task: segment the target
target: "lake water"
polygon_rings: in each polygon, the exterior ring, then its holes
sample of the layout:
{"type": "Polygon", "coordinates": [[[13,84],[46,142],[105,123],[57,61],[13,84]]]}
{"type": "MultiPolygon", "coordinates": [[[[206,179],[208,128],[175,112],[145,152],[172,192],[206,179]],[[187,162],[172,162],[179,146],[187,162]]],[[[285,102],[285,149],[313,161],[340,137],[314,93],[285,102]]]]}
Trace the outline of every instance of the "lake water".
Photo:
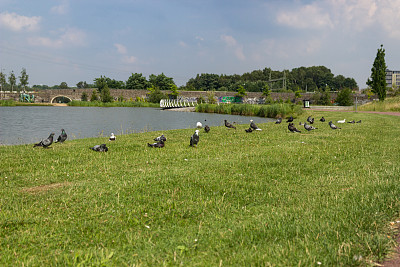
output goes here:
{"type": "Polygon", "coordinates": [[[68,135],[68,140],[91,137],[104,136],[109,136],[112,132],[116,135],[149,131],[192,128],[196,128],[196,122],[199,121],[204,125],[206,119],[209,126],[220,126],[224,124],[224,119],[241,124],[247,124],[251,118],[256,123],[263,123],[274,120],[266,118],[191,112],[183,112],[163,110],[156,108],[109,107],[105,108],[101,107],[52,107],[42,106],[28,107],[22,106],[20,107],[0,107],[0,145],[25,144],[38,142],[42,139],[47,138],[50,133],[54,132],[56,138],[61,133],[61,127],[65,129],[68,135]]]}

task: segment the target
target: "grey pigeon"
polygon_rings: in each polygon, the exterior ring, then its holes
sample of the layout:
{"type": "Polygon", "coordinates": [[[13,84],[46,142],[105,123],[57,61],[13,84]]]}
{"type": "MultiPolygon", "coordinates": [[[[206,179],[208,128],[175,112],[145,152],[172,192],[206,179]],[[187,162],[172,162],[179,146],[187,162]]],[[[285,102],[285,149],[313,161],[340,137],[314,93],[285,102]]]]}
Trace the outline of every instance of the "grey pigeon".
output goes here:
{"type": "Polygon", "coordinates": [[[293,123],[289,123],[288,126],[289,131],[292,132],[300,132],[298,133],[302,132],[296,128],[293,123]]]}
{"type": "Polygon", "coordinates": [[[277,119],[275,123],[276,124],[280,124],[282,122],[282,118],[281,117],[277,119]]]}
{"type": "Polygon", "coordinates": [[[360,120],[355,123],[361,123],[363,121],[360,120]]]}
{"type": "Polygon", "coordinates": [[[149,148],[150,147],[157,148],[161,148],[165,146],[164,142],[163,140],[159,140],[158,142],[152,144],[148,143],[149,148]]]}
{"type": "Polygon", "coordinates": [[[38,146],[42,146],[43,148],[47,148],[53,143],[53,139],[54,133],[51,133],[48,138],[43,140],[36,144],[34,144],[34,147],[38,146]]]}
{"type": "Polygon", "coordinates": [[[355,120],[351,120],[353,121],[349,121],[346,123],[350,123],[354,124],[355,122],[355,120]]]}
{"type": "Polygon", "coordinates": [[[106,144],[102,144],[100,145],[94,145],[96,146],[89,148],[91,149],[98,152],[107,152],[108,150],[108,146],[107,148],[106,144]]]}
{"type": "Polygon", "coordinates": [[[161,141],[165,142],[166,141],[166,137],[162,134],[162,135],[155,138],[154,137],[154,141],[161,141]]]}
{"type": "Polygon", "coordinates": [[[287,121],[288,122],[293,122],[294,119],[293,116],[290,116],[287,121]]]}
{"type": "Polygon", "coordinates": [[[199,130],[196,130],[194,134],[191,137],[190,142],[190,146],[197,146],[197,145],[199,141],[199,130]]]}
{"type": "Polygon", "coordinates": [[[254,120],[250,120],[251,124],[250,122],[250,128],[253,128],[251,129],[260,131],[263,130],[259,128],[253,121],[254,120]]]}
{"type": "Polygon", "coordinates": [[[63,143],[67,138],[67,135],[64,129],[61,129],[61,133],[55,142],[56,143],[61,142],[59,143],[63,143]]]}
{"type": "Polygon", "coordinates": [[[314,130],[318,128],[312,127],[314,126],[308,125],[306,122],[304,125],[304,128],[308,131],[314,130]]]}
{"type": "Polygon", "coordinates": [[[227,128],[231,128],[236,129],[236,127],[234,126],[226,120],[224,120],[225,124],[225,125],[227,128]]]}
{"type": "Polygon", "coordinates": [[[210,127],[207,125],[205,125],[204,129],[207,134],[210,130],[210,127]]]}
{"type": "Polygon", "coordinates": [[[331,121],[330,120],[329,125],[331,128],[332,129],[342,129],[340,128],[339,128],[335,125],[331,122],[333,121],[331,121]]]}

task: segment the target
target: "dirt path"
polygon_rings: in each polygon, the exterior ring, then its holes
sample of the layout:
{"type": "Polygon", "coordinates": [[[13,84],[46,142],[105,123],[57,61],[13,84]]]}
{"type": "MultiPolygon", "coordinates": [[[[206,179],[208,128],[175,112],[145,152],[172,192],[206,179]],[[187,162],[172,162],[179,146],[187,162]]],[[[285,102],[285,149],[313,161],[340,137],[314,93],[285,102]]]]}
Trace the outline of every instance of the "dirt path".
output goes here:
{"type": "MultiPolygon", "coordinates": [[[[400,112],[388,112],[370,111],[358,111],[357,112],[358,113],[365,113],[382,114],[387,115],[400,116],[400,112]]],[[[329,109],[324,109],[312,108],[308,110],[322,111],[339,112],[353,112],[353,113],[357,111],[349,110],[329,109]]]]}

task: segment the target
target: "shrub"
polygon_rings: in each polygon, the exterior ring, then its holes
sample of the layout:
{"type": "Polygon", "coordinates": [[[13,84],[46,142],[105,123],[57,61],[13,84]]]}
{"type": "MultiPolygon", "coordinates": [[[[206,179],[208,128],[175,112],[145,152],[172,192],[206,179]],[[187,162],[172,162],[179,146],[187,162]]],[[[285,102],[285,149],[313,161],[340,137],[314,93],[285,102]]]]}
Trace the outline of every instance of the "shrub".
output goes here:
{"type": "Polygon", "coordinates": [[[338,94],[336,99],[336,103],[337,103],[342,106],[349,106],[353,105],[353,100],[352,93],[351,89],[347,88],[340,90],[338,94]]]}

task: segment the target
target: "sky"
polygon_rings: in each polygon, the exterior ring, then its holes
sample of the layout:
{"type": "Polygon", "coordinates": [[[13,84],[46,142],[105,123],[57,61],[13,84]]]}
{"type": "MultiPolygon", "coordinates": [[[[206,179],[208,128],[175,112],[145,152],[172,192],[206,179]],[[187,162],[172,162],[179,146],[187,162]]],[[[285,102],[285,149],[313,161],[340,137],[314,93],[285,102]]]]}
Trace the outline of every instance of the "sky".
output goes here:
{"type": "Polygon", "coordinates": [[[51,86],[66,82],[71,87],[82,81],[89,83],[102,75],[117,80],[126,81],[132,73],[141,73],[147,78],[152,74],[158,75],[162,73],[172,78],[178,86],[185,85],[188,80],[202,73],[225,74],[240,74],[266,68],[282,71],[304,66],[324,66],[330,69],[334,75],[341,75],[355,79],[360,88],[365,88],[377,50],[382,43],[386,53],[386,64],[390,70],[400,70],[400,0],[188,0],[35,0],[0,0],[0,70],[8,76],[12,70],[18,77],[24,67],[29,75],[29,85],[42,84],[51,86]]]}

